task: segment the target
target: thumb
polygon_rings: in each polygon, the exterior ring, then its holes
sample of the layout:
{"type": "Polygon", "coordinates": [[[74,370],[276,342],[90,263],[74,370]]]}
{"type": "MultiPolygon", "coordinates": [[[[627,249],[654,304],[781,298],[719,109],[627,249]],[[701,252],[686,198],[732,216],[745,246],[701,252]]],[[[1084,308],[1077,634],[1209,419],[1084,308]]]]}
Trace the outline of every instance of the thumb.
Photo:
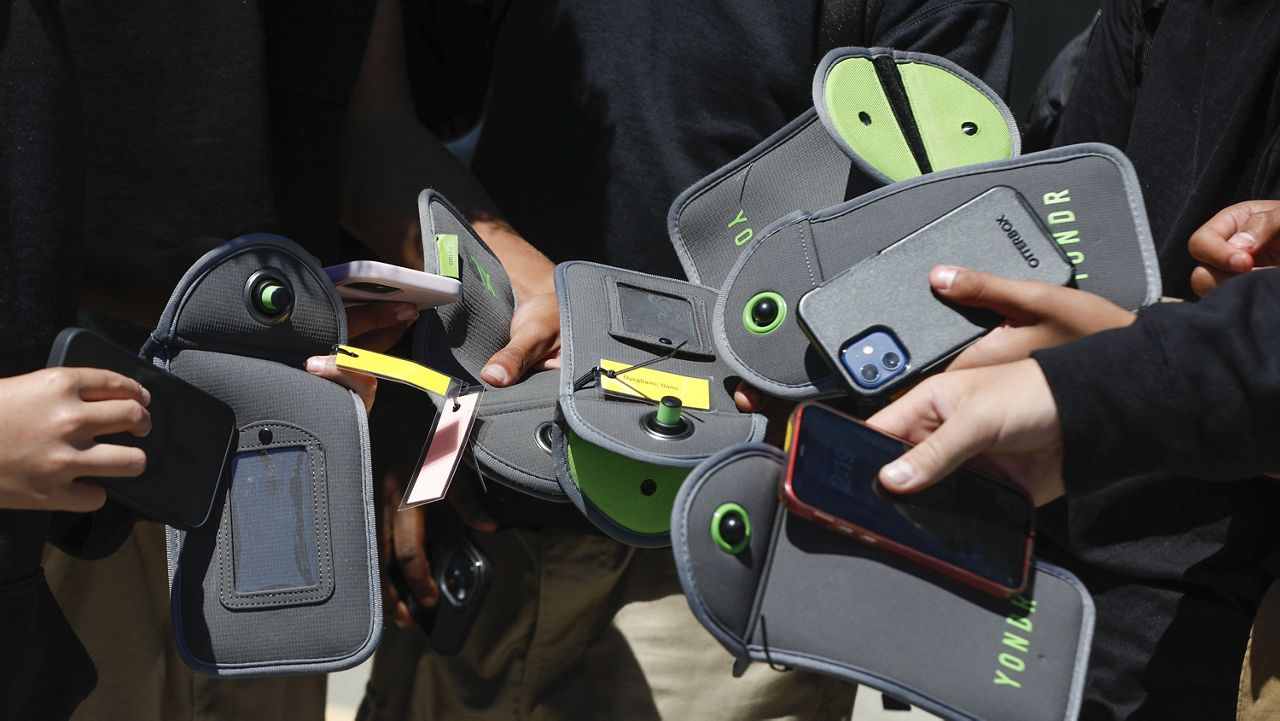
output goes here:
{"type": "Polygon", "coordinates": [[[1248,218],[1238,232],[1227,241],[1232,245],[1247,251],[1252,256],[1256,257],[1267,247],[1280,231],[1280,212],[1276,211],[1254,213],[1248,218]]]}
{"type": "Polygon", "coordinates": [[[992,439],[977,422],[954,415],[941,425],[934,433],[900,457],[882,468],[878,476],[882,484],[889,490],[896,493],[914,493],[937,483],[965,462],[977,455],[990,446],[992,439]]]}
{"type": "Polygon", "coordinates": [[[1027,322],[1036,320],[1043,316],[1042,307],[1045,301],[1046,284],[1029,281],[1014,280],[983,272],[946,265],[939,265],[932,269],[929,276],[931,286],[937,294],[947,300],[965,306],[988,309],[1016,322],[1027,322]]]}
{"type": "Polygon", "coordinates": [[[536,297],[516,310],[511,325],[511,334],[508,344],[490,358],[481,371],[481,379],[497,387],[509,386],[517,381],[535,364],[554,354],[558,347],[560,326],[559,315],[554,294],[536,297]]]}

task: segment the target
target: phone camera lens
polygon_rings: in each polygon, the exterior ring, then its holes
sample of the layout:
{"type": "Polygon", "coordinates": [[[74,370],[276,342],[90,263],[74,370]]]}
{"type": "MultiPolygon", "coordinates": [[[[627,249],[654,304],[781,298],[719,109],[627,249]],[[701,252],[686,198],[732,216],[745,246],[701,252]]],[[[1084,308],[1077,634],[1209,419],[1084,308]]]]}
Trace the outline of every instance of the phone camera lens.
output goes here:
{"type": "Polygon", "coordinates": [[[475,583],[474,571],[470,566],[466,558],[456,555],[449,563],[443,578],[446,593],[457,602],[461,603],[466,601],[475,583]]]}
{"type": "Polygon", "coordinates": [[[901,363],[901,357],[896,353],[891,351],[883,354],[881,361],[884,367],[888,370],[892,371],[897,369],[901,363]]]}
{"type": "Polygon", "coordinates": [[[879,370],[874,364],[865,364],[860,368],[859,373],[863,379],[869,382],[874,382],[879,378],[880,374],[879,370]]]}

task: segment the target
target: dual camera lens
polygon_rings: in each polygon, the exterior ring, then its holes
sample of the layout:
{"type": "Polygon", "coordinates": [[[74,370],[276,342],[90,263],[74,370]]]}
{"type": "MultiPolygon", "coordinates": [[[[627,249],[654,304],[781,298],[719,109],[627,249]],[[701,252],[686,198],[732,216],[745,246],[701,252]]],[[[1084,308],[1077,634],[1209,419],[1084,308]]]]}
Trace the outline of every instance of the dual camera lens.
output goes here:
{"type": "MultiPolygon", "coordinates": [[[[889,371],[895,371],[901,366],[901,357],[896,353],[891,351],[884,354],[880,360],[880,365],[889,371]]],[[[876,382],[881,376],[880,368],[872,363],[867,363],[860,368],[859,372],[863,379],[869,382],[876,382]]]]}
{"type": "Polygon", "coordinates": [[[872,330],[847,342],[841,351],[841,360],[844,367],[858,386],[870,390],[878,388],[890,382],[907,370],[908,357],[902,346],[888,329],[881,328],[872,330]]]}

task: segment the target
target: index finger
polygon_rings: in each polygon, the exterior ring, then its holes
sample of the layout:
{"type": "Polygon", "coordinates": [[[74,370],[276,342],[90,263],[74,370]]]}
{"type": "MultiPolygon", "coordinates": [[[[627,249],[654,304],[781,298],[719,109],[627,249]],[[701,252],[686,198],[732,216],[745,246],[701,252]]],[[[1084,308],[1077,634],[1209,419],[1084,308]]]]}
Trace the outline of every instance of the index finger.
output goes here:
{"type": "Polygon", "coordinates": [[[376,330],[387,328],[414,321],[419,317],[419,312],[415,304],[403,302],[375,301],[346,308],[349,338],[356,338],[376,330]]]}
{"type": "Polygon", "coordinates": [[[1188,244],[1188,251],[1193,258],[1202,263],[1222,271],[1237,273],[1249,271],[1252,266],[1252,257],[1241,247],[1229,242],[1245,225],[1255,209],[1251,202],[1247,201],[1227,207],[1220,211],[1193,233],[1188,244]]]}
{"type": "Polygon", "coordinates": [[[87,402],[110,400],[133,400],[147,406],[151,399],[150,393],[136,380],[109,370],[94,368],[69,368],[76,376],[78,393],[81,399],[87,402]]]}

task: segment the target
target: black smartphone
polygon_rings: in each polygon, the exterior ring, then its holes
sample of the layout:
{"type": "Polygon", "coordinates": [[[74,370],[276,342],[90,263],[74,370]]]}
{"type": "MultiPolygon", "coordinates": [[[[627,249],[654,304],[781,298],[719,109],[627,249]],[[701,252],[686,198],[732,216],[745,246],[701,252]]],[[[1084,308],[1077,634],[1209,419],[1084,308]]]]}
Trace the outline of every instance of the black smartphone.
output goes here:
{"type": "Polygon", "coordinates": [[[145,471],[136,478],[94,478],[113,499],[145,516],[182,530],[190,530],[206,524],[220,494],[238,438],[235,413],[226,403],[88,330],[68,327],[55,339],[47,366],[102,368],[135,379],[151,393],[152,431],[144,439],[126,433],[100,437],[106,443],[142,448],[148,457],[145,471]]]}
{"type": "Polygon", "coordinates": [[[430,609],[419,606],[394,561],[388,573],[418,626],[424,631],[432,648],[441,655],[452,656],[460,651],[487,596],[491,573],[490,562],[470,536],[470,532],[443,503],[437,503],[428,509],[427,550],[433,576],[440,590],[440,598],[435,607],[430,609]]]}
{"type": "Polygon", "coordinates": [[[928,272],[937,264],[949,264],[1018,279],[1065,285],[1072,281],[1073,265],[1020,194],[1010,187],[996,186],[808,292],[799,302],[798,315],[802,330],[855,397],[870,399],[890,394],[906,382],[939,366],[1003,320],[992,312],[953,305],[938,298],[930,286],[928,272]]]}
{"type": "Polygon", "coordinates": [[[982,591],[1006,599],[1025,589],[1031,561],[1035,513],[1031,499],[1022,489],[963,468],[928,489],[912,494],[895,494],[883,488],[877,478],[880,469],[909,449],[910,445],[820,404],[802,403],[793,414],[788,435],[789,464],[780,489],[780,498],[789,510],[867,544],[884,549],[982,591]]]}

